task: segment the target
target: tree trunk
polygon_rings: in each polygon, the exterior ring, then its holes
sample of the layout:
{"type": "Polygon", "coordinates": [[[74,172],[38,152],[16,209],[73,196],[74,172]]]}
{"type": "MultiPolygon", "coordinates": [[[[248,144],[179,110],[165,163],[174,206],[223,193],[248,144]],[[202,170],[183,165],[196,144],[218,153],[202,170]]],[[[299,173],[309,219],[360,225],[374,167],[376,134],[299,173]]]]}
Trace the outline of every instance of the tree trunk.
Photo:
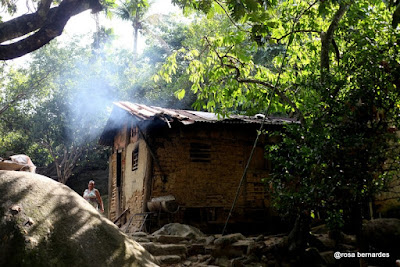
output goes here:
{"type": "Polygon", "coordinates": [[[133,52],[134,59],[136,62],[137,56],[137,50],[138,34],[138,29],[139,31],[138,27],[135,27],[134,30],[134,37],[133,52]]]}
{"type": "Polygon", "coordinates": [[[301,212],[296,219],[295,224],[288,236],[288,249],[289,253],[300,254],[302,254],[307,247],[307,242],[308,244],[310,233],[309,235],[310,229],[310,215],[305,212],[301,212]]]}
{"type": "Polygon", "coordinates": [[[56,170],[57,176],[57,180],[61,183],[65,184],[72,175],[74,169],[79,159],[83,152],[82,148],[78,146],[71,146],[70,148],[64,147],[62,156],[58,155],[56,155],[50,144],[45,144],[46,148],[48,149],[50,153],[53,158],[56,170]]]}
{"type": "Polygon", "coordinates": [[[0,60],[7,60],[16,58],[24,55],[38,49],[48,43],[57,36],[61,35],[66,24],[71,17],[91,8],[93,12],[99,12],[102,8],[101,4],[96,0],[62,0],[59,6],[48,9],[49,1],[43,1],[36,13],[23,15],[9,21],[0,24],[0,42],[8,41],[18,37],[21,37],[30,33],[34,33],[19,41],[4,45],[0,45],[0,60]]]}
{"type": "Polygon", "coordinates": [[[336,30],[338,27],[340,21],[350,6],[351,5],[347,3],[345,4],[341,4],[339,8],[335,14],[329,27],[326,33],[321,33],[321,54],[320,58],[321,72],[321,81],[323,84],[326,80],[326,76],[328,76],[330,67],[329,54],[330,47],[333,41],[334,34],[336,30]]]}

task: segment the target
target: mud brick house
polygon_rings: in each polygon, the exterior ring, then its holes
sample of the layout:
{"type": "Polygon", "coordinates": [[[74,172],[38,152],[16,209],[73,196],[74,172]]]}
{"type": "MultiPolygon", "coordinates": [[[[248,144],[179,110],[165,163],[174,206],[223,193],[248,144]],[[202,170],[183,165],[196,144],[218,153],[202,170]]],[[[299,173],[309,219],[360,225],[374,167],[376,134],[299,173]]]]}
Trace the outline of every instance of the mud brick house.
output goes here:
{"type": "MultiPolygon", "coordinates": [[[[109,218],[118,224],[133,225],[137,218],[153,212],[157,214],[158,223],[177,222],[192,224],[202,228],[223,225],[229,212],[258,130],[263,118],[234,115],[223,119],[212,113],[163,108],[117,101],[100,139],[100,144],[113,147],[110,159],[109,190],[109,218]]],[[[230,222],[235,223],[265,223],[271,213],[262,178],[267,177],[270,166],[265,154],[265,144],[273,139],[262,135],[256,149],[230,222]]],[[[293,120],[281,118],[267,118],[263,127],[269,131],[280,129],[284,123],[293,123],[293,120]]]]}

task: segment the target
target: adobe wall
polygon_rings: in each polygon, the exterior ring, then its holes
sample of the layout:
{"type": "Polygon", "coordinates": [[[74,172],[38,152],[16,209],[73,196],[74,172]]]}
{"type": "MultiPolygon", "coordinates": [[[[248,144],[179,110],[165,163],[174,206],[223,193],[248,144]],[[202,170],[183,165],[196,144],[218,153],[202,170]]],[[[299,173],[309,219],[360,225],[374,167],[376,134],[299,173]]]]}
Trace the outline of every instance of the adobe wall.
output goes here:
{"type": "MultiPolygon", "coordinates": [[[[389,182],[387,190],[379,193],[375,196],[375,206],[376,212],[375,217],[395,217],[400,218],[400,175],[398,171],[400,168],[398,161],[395,159],[385,161],[385,167],[390,170],[394,170],[393,177],[389,182]]],[[[400,130],[395,132],[397,139],[400,139],[400,130]]],[[[399,155],[398,146],[395,142],[392,146],[397,149],[397,153],[399,155]]]]}
{"type": "Polygon", "coordinates": [[[400,177],[397,176],[389,183],[387,191],[382,192],[375,197],[375,201],[376,213],[375,217],[395,217],[400,218],[400,177]]]}
{"type": "Polygon", "coordinates": [[[112,221],[114,221],[118,215],[117,212],[117,197],[116,176],[116,153],[112,153],[110,157],[110,171],[108,195],[109,195],[109,203],[108,218],[112,221]]]}
{"type": "MultiPolygon", "coordinates": [[[[173,127],[160,133],[153,143],[162,171],[166,174],[167,182],[163,183],[161,179],[161,172],[158,167],[154,167],[154,173],[152,193],[151,197],[156,197],[171,194],[175,196],[179,205],[186,208],[217,207],[221,208],[218,212],[229,210],[233,201],[256,135],[255,129],[243,128],[239,130],[224,124],[224,128],[216,128],[208,123],[199,127],[185,126],[181,128],[173,127]],[[209,145],[210,162],[193,162],[190,151],[192,143],[196,143],[209,145]]],[[[268,206],[264,189],[265,185],[261,182],[261,178],[266,178],[268,174],[268,163],[264,157],[264,146],[259,143],[248,171],[246,181],[243,185],[236,205],[238,210],[263,209],[268,206]]]]}
{"type": "MultiPolygon", "coordinates": [[[[114,139],[113,153],[110,158],[110,167],[109,190],[110,199],[109,214],[109,218],[113,221],[124,211],[128,209],[118,222],[118,224],[125,224],[134,214],[143,212],[146,202],[146,190],[145,186],[146,178],[151,174],[151,160],[147,145],[143,139],[139,139],[137,131],[135,131],[130,127],[124,126],[117,134],[114,139]],[[120,187],[117,187],[117,154],[121,152],[121,183],[120,187]],[[137,148],[138,155],[137,168],[133,168],[133,162],[134,152],[137,148]]],[[[133,222],[131,226],[135,226],[133,222]]]]}
{"type": "Polygon", "coordinates": [[[147,172],[151,165],[149,163],[149,154],[147,146],[143,139],[134,142],[129,144],[126,149],[126,158],[124,183],[124,195],[126,196],[124,206],[130,208],[130,214],[140,213],[143,211],[143,207],[145,200],[145,193],[144,184],[147,172]],[[138,148],[138,167],[136,170],[132,170],[132,161],[133,151],[138,148]]]}
{"type": "Polygon", "coordinates": [[[110,171],[111,177],[109,177],[109,212],[108,218],[113,221],[123,212],[125,204],[123,205],[125,197],[123,188],[124,184],[123,177],[121,181],[121,185],[117,188],[117,154],[120,153],[121,157],[121,166],[122,164],[121,172],[121,176],[124,177],[125,167],[125,156],[126,158],[125,147],[129,141],[128,137],[129,138],[126,125],[117,133],[114,139],[113,150],[112,154],[110,157],[111,160],[110,165],[110,171]]]}

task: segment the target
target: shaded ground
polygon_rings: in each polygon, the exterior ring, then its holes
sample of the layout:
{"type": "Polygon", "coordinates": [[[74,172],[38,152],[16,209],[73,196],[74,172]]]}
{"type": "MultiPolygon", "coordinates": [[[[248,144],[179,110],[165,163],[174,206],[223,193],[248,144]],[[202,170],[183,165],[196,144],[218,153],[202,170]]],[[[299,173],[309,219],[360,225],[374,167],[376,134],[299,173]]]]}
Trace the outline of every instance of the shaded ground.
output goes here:
{"type": "Polygon", "coordinates": [[[177,224],[166,226],[152,234],[132,232],[126,235],[118,228],[100,214],[80,196],[90,179],[101,181],[108,173],[102,172],[83,175],[79,182],[75,181],[79,185],[78,194],[68,187],[43,176],[26,172],[0,171],[0,266],[156,266],[155,262],[164,266],[247,266],[251,267],[262,266],[361,266],[395,266],[395,261],[400,255],[400,220],[396,219],[375,220],[367,222],[364,232],[364,249],[357,246],[355,236],[344,235],[339,244],[330,239],[326,227],[313,228],[312,238],[304,255],[300,257],[288,254],[285,244],[287,237],[283,235],[256,236],[246,237],[238,233],[225,236],[217,235],[205,235],[197,229],[177,224]],[[343,253],[368,252],[389,252],[391,257],[386,259],[370,259],[362,261],[357,257],[336,259],[333,254],[338,251],[343,253]]]}
{"type": "MultiPolygon", "coordinates": [[[[205,235],[195,228],[190,228],[186,225],[172,223],[165,226],[152,234],[148,234],[141,232],[130,233],[129,235],[135,240],[141,244],[158,259],[162,266],[172,266],[176,267],[193,266],[222,266],[226,267],[241,266],[251,267],[286,266],[357,266],[359,263],[357,258],[349,259],[345,259],[341,261],[334,258],[335,246],[335,242],[329,238],[326,230],[317,229],[318,233],[314,234],[315,240],[306,253],[301,259],[293,255],[287,255],[285,252],[285,235],[253,236],[244,236],[238,233],[221,236],[220,234],[212,235],[205,235]]],[[[347,236],[340,248],[343,252],[348,251],[356,251],[354,236],[347,236]]]]}
{"type": "Polygon", "coordinates": [[[101,215],[79,195],[68,187],[44,176],[25,172],[0,171],[0,252],[0,266],[149,266],[155,266],[155,259],[137,243],[125,235],[113,224],[101,215]]]}
{"type": "Polygon", "coordinates": [[[221,236],[220,234],[212,235],[205,235],[195,228],[185,225],[174,223],[166,225],[159,230],[151,234],[140,232],[130,233],[129,235],[143,246],[158,259],[162,266],[172,266],[176,267],[195,266],[251,267],[304,266],[334,266],[347,267],[358,266],[363,267],[372,266],[393,267],[397,266],[396,261],[400,255],[400,221],[396,219],[379,219],[365,222],[363,246],[359,247],[355,236],[343,234],[341,240],[336,242],[330,238],[327,227],[323,225],[312,228],[308,246],[303,253],[297,254],[288,251],[287,235],[274,235],[244,236],[238,233],[221,236]]]}

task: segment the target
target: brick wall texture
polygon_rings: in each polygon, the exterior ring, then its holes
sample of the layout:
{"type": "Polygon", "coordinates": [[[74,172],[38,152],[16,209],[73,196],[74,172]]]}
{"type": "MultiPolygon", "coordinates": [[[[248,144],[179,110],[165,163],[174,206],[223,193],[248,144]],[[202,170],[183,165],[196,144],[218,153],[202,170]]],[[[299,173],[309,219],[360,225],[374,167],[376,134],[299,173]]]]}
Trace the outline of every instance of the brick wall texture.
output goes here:
{"type": "MultiPolygon", "coordinates": [[[[151,189],[150,198],[173,195],[182,211],[186,209],[207,209],[211,212],[222,211],[226,214],[230,208],[234,199],[256,136],[256,126],[243,125],[220,125],[207,123],[184,126],[174,125],[170,128],[164,128],[147,132],[147,140],[150,147],[146,152],[153,151],[154,156],[147,156],[147,160],[152,160],[153,164],[146,162],[139,162],[139,168],[145,168],[151,166],[151,189]],[[159,164],[154,164],[155,157],[159,164]]],[[[257,146],[237,201],[237,212],[246,217],[246,210],[258,210],[263,211],[267,210],[269,205],[262,179],[268,176],[269,165],[264,155],[264,137],[257,146]]],[[[144,195],[144,190],[136,190],[131,196],[122,196],[124,207],[119,207],[119,212],[129,207],[131,214],[141,212],[145,202],[144,195]]],[[[110,214],[113,218],[118,214],[116,201],[116,177],[116,171],[112,171],[112,177],[110,214]]],[[[135,179],[145,179],[141,177],[135,177],[135,174],[130,174],[131,177],[123,177],[122,186],[126,186],[135,179]]],[[[112,157],[113,161],[112,166],[116,169],[115,157],[112,157]]],[[[129,137],[127,143],[138,141],[129,137]]],[[[122,144],[119,133],[118,144],[122,144]]],[[[216,216],[220,221],[224,216],[216,216]]]]}

